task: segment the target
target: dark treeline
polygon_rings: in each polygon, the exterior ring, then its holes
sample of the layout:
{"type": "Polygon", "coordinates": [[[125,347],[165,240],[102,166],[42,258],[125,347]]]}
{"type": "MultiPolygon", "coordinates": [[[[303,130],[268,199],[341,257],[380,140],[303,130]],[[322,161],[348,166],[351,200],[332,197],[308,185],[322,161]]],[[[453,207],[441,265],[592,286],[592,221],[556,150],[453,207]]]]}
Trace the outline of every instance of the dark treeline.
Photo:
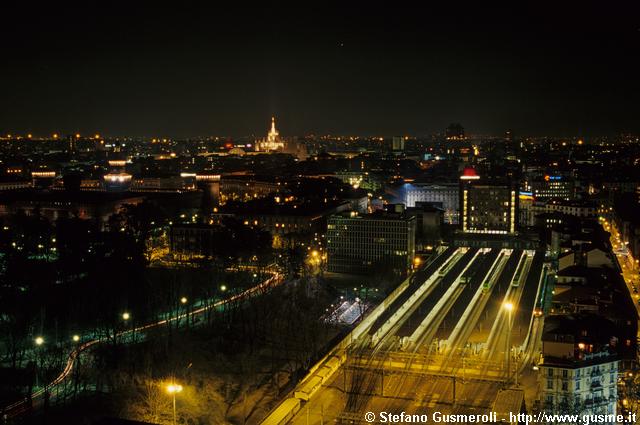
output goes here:
{"type": "Polygon", "coordinates": [[[47,221],[37,210],[31,215],[21,213],[6,217],[0,224],[0,372],[2,379],[0,386],[0,405],[30,393],[39,382],[45,382],[60,371],[73,344],[100,337],[109,339],[114,346],[119,343],[114,336],[119,330],[143,324],[169,313],[185,312],[192,305],[205,306],[224,296],[234,293],[265,279],[267,271],[227,273],[225,268],[238,259],[257,255],[264,256],[271,241],[269,233],[248,228],[230,219],[224,225],[223,256],[201,260],[199,264],[182,267],[150,267],[151,253],[156,247],[149,241],[165,239],[170,218],[162,209],[146,203],[129,205],[110,217],[107,223],[70,217],[60,218],[54,222],[47,221]],[[45,342],[38,346],[35,342],[38,336],[45,342]],[[181,303],[181,297],[187,297],[188,303],[181,303]],[[73,341],[73,335],[78,335],[81,341],[73,341]],[[128,321],[123,318],[124,312],[129,313],[128,321]]]}
{"type": "Polygon", "coordinates": [[[253,423],[264,416],[279,398],[290,389],[326,349],[339,330],[317,319],[324,313],[323,306],[334,296],[315,280],[301,279],[241,302],[230,303],[219,309],[213,309],[194,323],[182,322],[179,329],[168,327],[152,330],[136,344],[103,345],[82,359],[82,363],[68,383],[62,403],[35,416],[34,423],[43,418],[50,420],[64,418],[69,423],[86,423],[101,415],[116,416],[154,423],[171,423],[171,398],[166,395],[166,384],[174,380],[185,387],[178,401],[178,417],[180,423],[253,423]]]}

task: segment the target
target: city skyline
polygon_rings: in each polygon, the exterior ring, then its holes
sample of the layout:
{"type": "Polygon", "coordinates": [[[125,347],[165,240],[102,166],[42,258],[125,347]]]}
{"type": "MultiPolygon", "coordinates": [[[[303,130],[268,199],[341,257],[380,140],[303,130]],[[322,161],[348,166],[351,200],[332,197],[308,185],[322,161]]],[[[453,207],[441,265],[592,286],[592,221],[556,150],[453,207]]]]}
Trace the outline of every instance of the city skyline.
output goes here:
{"type": "Polygon", "coordinates": [[[615,7],[589,1],[578,4],[541,2],[505,6],[456,3],[418,6],[386,2],[290,4],[279,1],[248,4],[117,2],[14,4],[3,7],[0,23],[0,302],[0,420],[3,425],[121,425],[125,424],[306,425],[384,423],[633,424],[640,413],[640,81],[640,9],[634,3],[615,7]]]}
{"type": "Polygon", "coordinates": [[[593,4],[527,7],[507,9],[465,6],[421,9],[392,9],[380,4],[317,8],[293,8],[281,3],[245,9],[190,5],[179,8],[109,5],[98,11],[73,4],[46,6],[35,16],[22,6],[13,6],[2,29],[3,65],[1,71],[0,134],[13,133],[145,135],[181,138],[222,134],[234,137],[264,133],[265,120],[277,115],[286,134],[420,135],[441,132],[452,122],[461,122],[471,133],[500,135],[509,127],[518,135],[596,136],[640,131],[637,121],[639,84],[635,73],[640,32],[634,8],[605,11],[593,4]]]}

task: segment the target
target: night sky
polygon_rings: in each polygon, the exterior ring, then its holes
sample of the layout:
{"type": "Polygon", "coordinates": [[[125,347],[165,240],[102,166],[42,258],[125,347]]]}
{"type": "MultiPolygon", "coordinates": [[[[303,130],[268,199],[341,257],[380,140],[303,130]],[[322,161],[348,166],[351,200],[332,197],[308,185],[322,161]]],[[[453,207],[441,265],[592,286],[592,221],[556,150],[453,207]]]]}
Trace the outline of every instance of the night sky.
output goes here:
{"type": "Polygon", "coordinates": [[[455,3],[439,9],[398,7],[398,2],[390,2],[345,7],[318,1],[316,8],[273,2],[222,8],[213,4],[172,2],[171,6],[148,3],[134,7],[123,2],[54,3],[43,7],[33,2],[0,10],[0,134],[30,132],[36,135],[67,133],[176,137],[218,135],[240,136],[266,133],[271,115],[276,115],[281,134],[423,135],[442,131],[451,122],[461,122],[470,134],[501,134],[510,127],[519,135],[593,136],[640,131],[640,9],[629,2],[614,9],[609,2],[575,2],[575,6],[536,2],[527,8],[511,9],[455,3]]]}

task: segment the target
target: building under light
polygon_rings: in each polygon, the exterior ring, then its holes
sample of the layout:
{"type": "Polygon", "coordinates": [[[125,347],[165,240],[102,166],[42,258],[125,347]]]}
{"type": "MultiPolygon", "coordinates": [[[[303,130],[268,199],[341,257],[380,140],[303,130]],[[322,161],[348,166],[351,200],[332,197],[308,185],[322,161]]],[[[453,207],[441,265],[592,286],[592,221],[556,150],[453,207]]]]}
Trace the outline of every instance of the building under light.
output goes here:
{"type": "Polygon", "coordinates": [[[524,181],[523,187],[523,191],[532,193],[536,200],[542,201],[552,199],[556,199],[571,200],[575,198],[575,183],[573,179],[559,174],[545,174],[544,176],[531,178],[524,181]]]}
{"type": "Polygon", "coordinates": [[[272,117],[271,127],[266,137],[255,141],[255,149],[257,152],[274,153],[282,153],[289,154],[300,160],[305,160],[307,157],[307,151],[305,143],[300,143],[294,138],[282,138],[275,125],[275,117],[272,117]]]}
{"type": "Polygon", "coordinates": [[[56,177],[56,172],[48,170],[39,170],[31,172],[32,182],[32,187],[39,189],[46,189],[50,188],[53,184],[56,177]]]}
{"type": "Polygon", "coordinates": [[[614,324],[605,318],[589,314],[579,315],[557,315],[548,317],[545,321],[542,339],[542,361],[539,366],[539,402],[545,411],[554,413],[609,414],[617,414],[619,358],[617,351],[618,339],[614,324]]]}
{"type": "Polygon", "coordinates": [[[415,218],[402,213],[390,213],[381,211],[372,214],[362,215],[353,212],[331,216],[328,220],[327,233],[328,265],[328,272],[356,274],[366,274],[375,272],[378,267],[384,267],[400,274],[405,273],[411,268],[415,254],[415,244],[416,222],[415,218]]]}
{"type": "Polygon", "coordinates": [[[109,173],[103,176],[106,191],[116,192],[128,190],[131,187],[132,175],[125,172],[126,160],[122,159],[113,159],[108,161],[110,169],[109,173]]]}
{"type": "Polygon", "coordinates": [[[460,221],[463,233],[494,234],[514,234],[516,229],[518,202],[518,196],[515,189],[511,184],[504,182],[494,182],[489,179],[483,180],[473,167],[466,167],[460,177],[460,221]]]}
{"type": "Polygon", "coordinates": [[[415,207],[417,203],[426,204],[443,209],[443,217],[444,223],[451,224],[458,224],[459,220],[459,185],[455,184],[432,184],[408,183],[403,186],[400,195],[404,204],[409,208],[415,207]]]}
{"type": "Polygon", "coordinates": [[[272,117],[271,127],[268,133],[266,138],[256,141],[256,151],[266,152],[281,151],[284,147],[284,142],[281,140],[280,135],[276,128],[275,123],[275,117],[272,117]]]}

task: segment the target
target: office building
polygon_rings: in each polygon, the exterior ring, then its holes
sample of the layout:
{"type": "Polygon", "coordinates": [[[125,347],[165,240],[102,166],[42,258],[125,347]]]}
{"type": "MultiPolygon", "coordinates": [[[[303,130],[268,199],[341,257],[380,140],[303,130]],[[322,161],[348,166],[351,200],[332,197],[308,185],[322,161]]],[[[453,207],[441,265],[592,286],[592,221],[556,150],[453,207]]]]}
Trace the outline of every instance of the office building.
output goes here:
{"type": "Polygon", "coordinates": [[[419,203],[426,204],[443,209],[443,221],[447,224],[458,224],[459,220],[459,186],[456,184],[425,184],[415,183],[413,184],[405,184],[401,189],[402,202],[409,208],[415,207],[419,203]]]}
{"type": "Polygon", "coordinates": [[[550,174],[546,174],[541,177],[528,178],[524,183],[523,190],[525,192],[531,193],[534,198],[539,201],[543,201],[551,199],[573,200],[575,196],[575,183],[573,179],[559,174],[554,175],[550,174]]]}
{"type": "Polygon", "coordinates": [[[373,214],[363,215],[352,212],[329,217],[327,234],[328,272],[363,274],[372,273],[380,267],[389,268],[399,274],[405,273],[411,268],[415,252],[416,217],[409,217],[403,213],[379,211],[373,214]]]}
{"type": "Polygon", "coordinates": [[[484,183],[473,167],[466,167],[460,179],[460,219],[462,226],[462,231],[466,233],[497,234],[515,234],[516,224],[518,199],[515,189],[507,182],[488,179],[484,183]]]}

